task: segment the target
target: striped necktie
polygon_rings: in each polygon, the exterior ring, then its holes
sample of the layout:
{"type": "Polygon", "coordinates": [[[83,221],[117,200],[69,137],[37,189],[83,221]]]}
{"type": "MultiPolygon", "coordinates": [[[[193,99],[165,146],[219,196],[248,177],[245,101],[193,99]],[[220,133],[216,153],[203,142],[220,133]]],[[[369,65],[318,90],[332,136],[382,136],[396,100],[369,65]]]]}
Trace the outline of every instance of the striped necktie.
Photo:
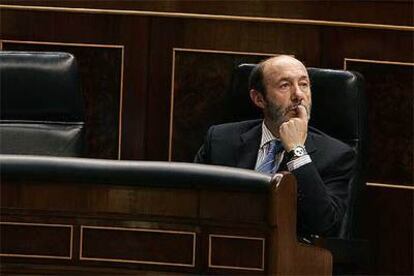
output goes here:
{"type": "Polygon", "coordinates": [[[258,167],[256,171],[268,174],[272,174],[276,173],[278,169],[278,165],[276,161],[275,163],[275,158],[277,154],[281,152],[283,150],[283,146],[281,142],[276,140],[273,140],[269,143],[269,147],[267,153],[262,162],[258,167]]]}

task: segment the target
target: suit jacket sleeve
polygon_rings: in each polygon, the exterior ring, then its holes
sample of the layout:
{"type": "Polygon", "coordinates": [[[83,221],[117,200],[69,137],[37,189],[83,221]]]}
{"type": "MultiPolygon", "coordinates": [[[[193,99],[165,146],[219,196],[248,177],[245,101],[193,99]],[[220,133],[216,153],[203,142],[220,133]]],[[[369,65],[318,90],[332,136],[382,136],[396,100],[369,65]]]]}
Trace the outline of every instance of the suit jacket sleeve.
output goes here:
{"type": "Polygon", "coordinates": [[[194,159],[194,163],[209,164],[211,163],[210,158],[210,143],[212,134],[214,130],[213,131],[214,127],[215,126],[210,127],[205,138],[204,143],[200,148],[197,153],[194,159]]]}
{"type": "Polygon", "coordinates": [[[318,170],[314,162],[309,163],[291,172],[297,177],[298,187],[298,222],[303,228],[298,230],[304,233],[301,234],[317,234],[325,236],[336,235],[343,219],[347,207],[348,187],[355,161],[355,152],[350,148],[336,153],[325,161],[329,165],[325,168],[318,170]]]}

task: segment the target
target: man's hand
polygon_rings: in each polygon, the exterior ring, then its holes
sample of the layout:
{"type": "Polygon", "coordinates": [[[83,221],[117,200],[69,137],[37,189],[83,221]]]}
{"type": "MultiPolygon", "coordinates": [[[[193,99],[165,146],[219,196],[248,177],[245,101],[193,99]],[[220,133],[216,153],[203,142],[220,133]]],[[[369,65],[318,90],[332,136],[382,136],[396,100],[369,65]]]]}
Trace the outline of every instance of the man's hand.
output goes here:
{"type": "Polygon", "coordinates": [[[308,126],[308,117],[306,109],[302,104],[297,107],[297,113],[298,117],[293,118],[288,121],[281,124],[279,131],[280,139],[287,153],[292,150],[298,145],[304,145],[307,136],[308,126]]]}

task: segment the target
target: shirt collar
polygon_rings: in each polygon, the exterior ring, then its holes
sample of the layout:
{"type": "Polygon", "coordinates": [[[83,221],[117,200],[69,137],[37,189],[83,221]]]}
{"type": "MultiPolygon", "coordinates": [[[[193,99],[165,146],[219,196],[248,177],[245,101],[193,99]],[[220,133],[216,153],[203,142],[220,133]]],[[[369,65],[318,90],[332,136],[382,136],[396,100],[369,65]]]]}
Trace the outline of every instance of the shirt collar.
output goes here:
{"type": "Polygon", "coordinates": [[[260,148],[263,148],[264,145],[272,141],[273,140],[279,140],[279,139],[275,137],[272,133],[267,127],[264,122],[264,120],[263,119],[262,126],[262,136],[260,146],[260,148]]]}

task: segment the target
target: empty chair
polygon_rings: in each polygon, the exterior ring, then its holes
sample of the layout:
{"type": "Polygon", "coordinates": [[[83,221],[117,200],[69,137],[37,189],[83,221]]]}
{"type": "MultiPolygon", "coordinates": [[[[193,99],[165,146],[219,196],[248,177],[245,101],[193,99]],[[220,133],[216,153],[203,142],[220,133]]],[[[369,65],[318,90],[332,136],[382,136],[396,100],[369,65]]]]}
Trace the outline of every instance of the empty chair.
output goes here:
{"type": "Polygon", "coordinates": [[[75,57],[69,53],[57,52],[36,52],[2,51],[0,55],[1,97],[0,126],[0,154],[21,154],[67,156],[82,156],[84,150],[84,114],[83,101],[80,89],[78,72],[75,57]]]}

